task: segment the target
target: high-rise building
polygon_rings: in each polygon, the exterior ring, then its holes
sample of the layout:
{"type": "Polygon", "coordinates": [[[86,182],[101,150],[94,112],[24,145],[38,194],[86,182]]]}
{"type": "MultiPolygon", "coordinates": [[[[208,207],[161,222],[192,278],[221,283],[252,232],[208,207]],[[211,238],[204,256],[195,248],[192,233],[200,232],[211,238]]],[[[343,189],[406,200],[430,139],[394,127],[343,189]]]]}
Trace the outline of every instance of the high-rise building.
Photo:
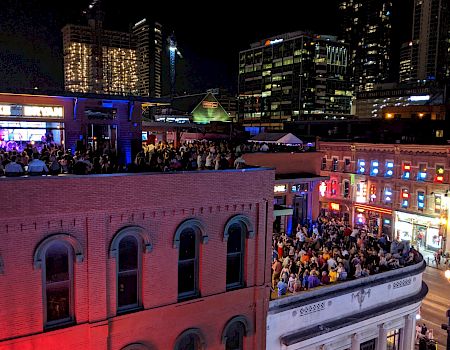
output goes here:
{"type": "Polygon", "coordinates": [[[399,68],[400,66],[399,75],[399,82],[402,83],[407,83],[411,80],[412,62],[412,57],[413,45],[412,40],[411,42],[403,43],[400,50],[400,63],[399,68]]]}
{"type": "Polygon", "coordinates": [[[137,57],[137,66],[138,84],[137,88],[139,96],[161,97],[161,74],[162,48],[162,25],[156,22],[152,26],[145,18],[134,25],[133,30],[134,39],[136,43],[137,57]]]}
{"type": "Polygon", "coordinates": [[[392,1],[388,0],[340,0],[339,6],[342,22],[342,38],[345,42],[350,44],[350,62],[352,66],[355,87],[356,91],[369,91],[374,89],[375,84],[383,83],[391,81],[392,67],[391,39],[392,25],[392,1]]]}
{"type": "Polygon", "coordinates": [[[334,118],[343,116],[351,113],[352,94],[348,68],[348,45],[340,42],[333,36],[315,35],[299,31],[280,35],[252,44],[250,49],[240,52],[239,71],[239,86],[238,119],[244,126],[270,129],[279,130],[283,128],[284,123],[311,117],[318,118],[334,118]]]}
{"type": "Polygon", "coordinates": [[[449,66],[450,48],[449,3],[445,0],[415,0],[414,4],[412,38],[411,71],[411,81],[421,80],[430,81],[442,81],[450,76],[449,66]]]}
{"type": "Polygon", "coordinates": [[[157,22],[154,27],[149,25],[146,20],[139,21],[133,28],[131,32],[124,32],[105,30],[103,26],[103,14],[98,3],[89,6],[88,17],[88,26],[84,26],[68,24],[62,28],[63,37],[64,69],[65,89],[72,92],[95,93],[160,97],[161,93],[161,64],[162,44],[161,25],[157,22]]]}

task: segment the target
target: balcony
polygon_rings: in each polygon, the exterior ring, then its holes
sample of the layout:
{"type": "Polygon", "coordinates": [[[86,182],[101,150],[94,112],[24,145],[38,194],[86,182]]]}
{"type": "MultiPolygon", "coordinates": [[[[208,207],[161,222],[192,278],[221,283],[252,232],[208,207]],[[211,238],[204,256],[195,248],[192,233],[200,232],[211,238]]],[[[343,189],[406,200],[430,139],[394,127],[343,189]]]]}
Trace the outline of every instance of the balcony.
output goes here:
{"type": "Polygon", "coordinates": [[[387,334],[392,331],[401,331],[404,335],[398,349],[411,349],[414,334],[415,318],[422,300],[428,292],[428,288],[422,281],[422,275],[426,265],[421,257],[421,261],[416,264],[366,277],[305,291],[283,298],[271,301],[267,318],[267,349],[297,349],[301,350],[318,349],[340,350],[358,348],[354,343],[375,342],[385,341],[387,334]]]}

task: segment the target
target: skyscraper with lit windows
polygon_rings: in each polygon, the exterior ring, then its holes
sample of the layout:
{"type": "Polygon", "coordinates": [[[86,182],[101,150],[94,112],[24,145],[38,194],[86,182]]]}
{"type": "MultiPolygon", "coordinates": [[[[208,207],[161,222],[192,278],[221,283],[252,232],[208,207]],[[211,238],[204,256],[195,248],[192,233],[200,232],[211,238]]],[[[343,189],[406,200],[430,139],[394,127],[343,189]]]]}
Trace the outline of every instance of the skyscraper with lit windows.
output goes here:
{"type": "Polygon", "coordinates": [[[88,17],[88,26],[84,26],[68,24],[62,29],[63,37],[64,71],[65,90],[73,92],[94,93],[100,93],[116,95],[134,95],[156,97],[161,97],[161,80],[162,26],[157,22],[153,27],[144,18],[133,27],[131,32],[110,31],[103,28],[103,14],[100,3],[89,6],[88,17]]]}
{"type": "Polygon", "coordinates": [[[388,0],[340,0],[339,7],[342,22],[341,37],[345,42],[350,44],[350,55],[355,87],[355,91],[368,91],[373,90],[376,84],[388,82],[391,80],[392,70],[391,34],[392,30],[392,1],[388,0]]]}
{"type": "Polygon", "coordinates": [[[252,128],[247,130],[256,132],[264,130],[282,130],[286,122],[308,119],[329,119],[344,118],[351,113],[352,95],[352,90],[348,67],[348,45],[337,41],[336,36],[318,35],[299,31],[283,34],[251,44],[250,49],[239,52],[239,84],[238,119],[245,127],[252,128]]]}

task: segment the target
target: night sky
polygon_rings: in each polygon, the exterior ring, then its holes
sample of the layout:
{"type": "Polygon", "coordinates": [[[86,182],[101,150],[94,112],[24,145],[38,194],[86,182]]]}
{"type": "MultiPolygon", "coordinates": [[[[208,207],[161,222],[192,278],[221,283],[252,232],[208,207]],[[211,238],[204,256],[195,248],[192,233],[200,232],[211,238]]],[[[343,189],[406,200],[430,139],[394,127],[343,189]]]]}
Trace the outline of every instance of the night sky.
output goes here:
{"type": "MultiPolygon", "coordinates": [[[[153,9],[148,13],[142,9],[142,1],[133,0],[121,1],[103,0],[106,13],[104,28],[114,30],[124,30],[144,17],[158,21],[163,25],[166,34],[175,30],[179,49],[185,58],[178,65],[178,82],[180,91],[198,92],[213,87],[223,87],[236,90],[238,51],[248,48],[250,43],[271,36],[289,31],[309,30],[324,34],[337,34],[339,29],[339,19],[337,15],[337,0],[298,1],[295,6],[290,2],[273,2],[271,6],[258,2],[251,3],[224,1],[195,2],[187,1],[182,5],[165,1],[156,6],[154,2],[147,2],[153,9]]],[[[87,24],[82,12],[89,4],[90,0],[67,1],[43,0],[2,0],[0,28],[0,89],[31,88],[36,86],[42,90],[63,90],[63,66],[61,29],[66,23],[87,24]]],[[[410,31],[408,21],[411,17],[408,8],[402,0],[401,14],[394,23],[397,33],[393,45],[398,48],[400,42],[408,40],[410,31]]],[[[165,72],[168,76],[167,67],[163,66],[165,72]]],[[[166,54],[165,65],[167,65],[167,50],[166,54]]],[[[164,90],[169,91],[166,83],[164,90]]]]}

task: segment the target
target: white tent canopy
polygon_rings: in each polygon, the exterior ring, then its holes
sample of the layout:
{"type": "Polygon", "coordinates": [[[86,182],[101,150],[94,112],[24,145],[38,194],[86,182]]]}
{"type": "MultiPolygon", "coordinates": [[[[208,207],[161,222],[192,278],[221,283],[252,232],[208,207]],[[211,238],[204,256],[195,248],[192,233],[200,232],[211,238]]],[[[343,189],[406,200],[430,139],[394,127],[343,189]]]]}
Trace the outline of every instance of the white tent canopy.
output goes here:
{"type": "Polygon", "coordinates": [[[251,142],[278,144],[291,145],[299,145],[303,144],[303,141],[291,133],[261,133],[248,140],[251,142]]]}

